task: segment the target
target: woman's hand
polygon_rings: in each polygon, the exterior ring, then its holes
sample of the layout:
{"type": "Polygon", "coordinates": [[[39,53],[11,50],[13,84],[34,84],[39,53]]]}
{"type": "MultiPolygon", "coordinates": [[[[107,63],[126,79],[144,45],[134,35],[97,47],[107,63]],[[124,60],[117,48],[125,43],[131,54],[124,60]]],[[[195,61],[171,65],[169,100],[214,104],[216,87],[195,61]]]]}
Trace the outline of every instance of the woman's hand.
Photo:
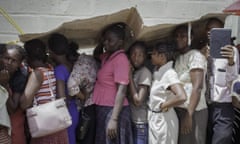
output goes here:
{"type": "Polygon", "coordinates": [[[111,139],[113,139],[117,137],[117,123],[118,123],[116,119],[110,119],[107,126],[107,136],[111,139]]]}
{"type": "Polygon", "coordinates": [[[76,94],[77,98],[81,99],[80,100],[85,102],[85,96],[80,90],[79,93],[76,94]]]}
{"type": "Polygon", "coordinates": [[[184,134],[189,134],[192,130],[192,116],[188,113],[190,112],[186,112],[182,120],[181,121],[181,133],[184,134]]]}
{"type": "Polygon", "coordinates": [[[226,58],[228,59],[228,64],[231,65],[229,66],[234,65],[234,50],[232,46],[231,45],[227,45],[221,48],[221,55],[226,58]]]}

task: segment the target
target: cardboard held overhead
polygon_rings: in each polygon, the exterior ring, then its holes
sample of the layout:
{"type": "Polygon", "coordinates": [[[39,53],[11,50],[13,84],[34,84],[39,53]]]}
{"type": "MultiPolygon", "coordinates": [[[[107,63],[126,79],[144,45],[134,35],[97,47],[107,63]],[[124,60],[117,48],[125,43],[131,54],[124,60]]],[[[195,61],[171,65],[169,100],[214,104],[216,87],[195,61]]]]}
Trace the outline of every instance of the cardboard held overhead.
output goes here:
{"type": "Polygon", "coordinates": [[[20,40],[23,42],[36,38],[40,39],[46,42],[48,38],[51,34],[56,32],[60,33],[64,35],[69,39],[74,41],[78,43],[80,48],[88,47],[90,46],[94,46],[97,42],[99,37],[99,32],[106,26],[113,23],[118,22],[123,22],[127,24],[132,30],[133,31],[133,35],[138,35],[141,29],[143,23],[141,18],[136,9],[135,8],[131,8],[129,9],[125,9],[115,13],[107,15],[99,16],[87,19],[78,19],[73,21],[67,22],[65,22],[55,29],[47,32],[39,33],[31,33],[20,35],[19,36],[20,40]]]}
{"type": "Polygon", "coordinates": [[[38,38],[46,42],[49,36],[53,33],[57,32],[65,35],[67,38],[76,42],[79,44],[79,48],[84,48],[94,46],[97,44],[99,38],[99,34],[103,28],[110,24],[117,22],[123,22],[127,24],[132,30],[135,39],[142,40],[146,40],[144,41],[150,42],[158,40],[168,40],[171,36],[173,29],[178,25],[190,22],[192,23],[194,28],[202,29],[203,23],[207,18],[213,17],[217,17],[224,21],[228,14],[219,13],[217,14],[208,14],[204,16],[196,17],[186,22],[181,23],[163,24],[157,24],[152,26],[148,26],[144,25],[143,21],[136,8],[131,8],[122,10],[118,12],[106,15],[99,16],[87,19],[79,19],[69,22],[65,22],[55,29],[47,32],[39,33],[31,33],[27,34],[19,35],[20,40],[23,42],[36,38],[38,38]]]}
{"type": "Polygon", "coordinates": [[[210,13],[203,16],[197,17],[196,17],[188,21],[180,23],[179,23],[159,24],[151,26],[143,26],[138,36],[137,35],[137,39],[146,41],[152,43],[150,42],[159,41],[167,41],[171,40],[174,29],[179,25],[191,23],[192,27],[193,30],[195,34],[199,34],[200,35],[204,32],[206,20],[213,17],[217,17],[218,18],[224,22],[227,15],[229,14],[217,13],[210,13]]]}

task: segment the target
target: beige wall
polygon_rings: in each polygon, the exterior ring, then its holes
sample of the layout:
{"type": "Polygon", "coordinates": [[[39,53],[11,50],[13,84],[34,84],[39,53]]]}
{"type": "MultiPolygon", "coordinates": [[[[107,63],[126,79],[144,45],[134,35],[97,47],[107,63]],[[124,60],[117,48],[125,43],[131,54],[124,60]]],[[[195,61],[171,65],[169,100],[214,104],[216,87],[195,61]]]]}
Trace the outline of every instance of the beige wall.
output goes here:
{"type": "MultiPolygon", "coordinates": [[[[23,30],[26,33],[44,32],[50,30],[59,26],[62,22],[69,21],[75,19],[82,19],[115,12],[125,8],[136,7],[143,18],[145,25],[153,25],[163,23],[169,23],[182,22],[208,13],[212,13],[221,12],[224,8],[236,0],[0,0],[0,7],[6,10],[9,14],[17,23],[23,30]]],[[[7,42],[11,41],[18,40],[18,32],[12,25],[11,26],[1,14],[0,19],[0,42],[7,42]]],[[[238,19],[234,21],[238,23],[234,25],[233,22],[228,25],[232,26],[237,27],[239,23],[238,19]]],[[[235,33],[239,33],[237,30],[235,33]]]]}

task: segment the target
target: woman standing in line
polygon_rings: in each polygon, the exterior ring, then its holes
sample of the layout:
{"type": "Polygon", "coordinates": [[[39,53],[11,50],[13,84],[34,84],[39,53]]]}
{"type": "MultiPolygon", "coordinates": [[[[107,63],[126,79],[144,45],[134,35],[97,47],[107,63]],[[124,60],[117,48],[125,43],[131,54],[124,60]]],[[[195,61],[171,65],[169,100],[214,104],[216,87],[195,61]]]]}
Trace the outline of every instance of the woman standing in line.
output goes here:
{"type": "MultiPolygon", "coordinates": [[[[56,80],[53,69],[47,62],[46,46],[43,42],[37,39],[32,39],[34,40],[27,41],[24,45],[27,55],[27,62],[29,65],[33,70],[30,75],[22,98],[21,101],[21,105],[22,109],[26,109],[29,107],[35,105],[33,104],[40,105],[52,101],[52,99],[56,99],[56,80]],[[51,88],[53,92],[53,96],[51,93],[50,87],[51,88]]],[[[32,138],[30,143],[33,144],[68,144],[68,138],[66,129],[60,131],[53,134],[37,138],[32,138]]]]}
{"type": "Polygon", "coordinates": [[[7,102],[10,117],[12,130],[11,135],[11,143],[14,144],[26,144],[26,139],[25,130],[24,125],[25,127],[25,115],[24,111],[20,108],[20,100],[25,88],[27,82],[28,74],[27,70],[22,64],[22,63],[25,58],[25,52],[23,48],[17,45],[12,45],[8,44],[7,46],[6,44],[7,52],[4,56],[3,59],[5,66],[9,73],[10,78],[9,81],[9,92],[10,92],[9,96],[8,103],[7,102]]]}
{"type": "Polygon", "coordinates": [[[180,122],[179,144],[205,144],[206,142],[207,121],[208,117],[208,113],[205,95],[206,91],[205,77],[207,69],[207,61],[205,56],[198,50],[189,46],[189,42],[193,42],[194,36],[193,31],[190,32],[187,25],[178,25],[173,32],[174,40],[176,42],[177,50],[179,54],[176,59],[174,68],[176,71],[182,84],[184,85],[184,88],[187,94],[187,99],[185,103],[177,108],[176,109],[180,122]],[[189,31],[191,35],[187,35],[189,31]]]}
{"type": "Polygon", "coordinates": [[[50,54],[50,58],[54,61],[56,65],[54,68],[54,72],[56,79],[56,89],[57,97],[63,97],[67,99],[68,110],[69,110],[72,120],[72,124],[68,129],[68,133],[69,143],[72,144],[76,144],[76,130],[78,122],[79,113],[78,112],[76,101],[76,97],[70,97],[68,93],[67,84],[68,79],[72,70],[73,64],[73,62],[68,59],[69,54],[70,54],[68,41],[66,37],[63,35],[56,33],[51,35],[48,41],[48,45],[50,54]]]}
{"type": "Polygon", "coordinates": [[[177,144],[178,140],[178,119],[173,107],[182,104],[186,99],[186,95],[177,74],[173,68],[173,49],[170,45],[159,43],[153,48],[152,57],[151,55],[152,60],[152,64],[155,65],[155,70],[153,74],[153,81],[150,93],[149,108],[148,114],[149,126],[149,144],[177,144]]]}
{"type": "MultiPolygon", "coordinates": [[[[95,104],[94,106],[92,95],[93,97],[93,91],[96,80],[97,73],[98,67],[96,60],[91,56],[84,54],[77,54],[77,59],[74,64],[72,71],[70,75],[67,83],[69,96],[76,96],[79,100],[79,105],[78,105],[80,109],[79,113],[79,118],[77,130],[76,137],[78,143],[83,144],[95,144],[96,122],[95,123],[96,119],[95,104]],[[83,136],[79,133],[79,127],[83,121],[83,119],[81,119],[83,113],[84,113],[89,116],[90,120],[88,122],[88,127],[84,136],[83,136]]],[[[76,50],[78,49],[78,45],[77,44],[72,42],[70,46],[76,50]]]]}
{"type": "Polygon", "coordinates": [[[122,23],[115,23],[105,28],[102,34],[103,39],[102,44],[99,45],[95,51],[103,51],[103,47],[106,52],[100,56],[101,63],[101,67],[98,72],[97,76],[97,80],[94,89],[93,96],[93,100],[96,105],[96,137],[95,142],[98,144],[133,144],[131,126],[130,111],[127,100],[126,95],[127,86],[129,82],[129,62],[124,50],[125,33],[126,29],[126,25],[122,23]]]}

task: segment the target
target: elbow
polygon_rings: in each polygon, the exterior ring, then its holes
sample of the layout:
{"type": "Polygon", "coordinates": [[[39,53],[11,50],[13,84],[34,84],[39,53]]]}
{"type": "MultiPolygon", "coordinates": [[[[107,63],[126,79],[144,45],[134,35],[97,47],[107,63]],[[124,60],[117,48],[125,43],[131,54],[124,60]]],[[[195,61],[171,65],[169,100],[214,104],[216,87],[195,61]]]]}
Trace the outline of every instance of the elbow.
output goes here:
{"type": "Polygon", "coordinates": [[[185,97],[181,97],[179,100],[179,101],[182,105],[185,101],[186,103],[187,98],[184,96],[185,97]]]}
{"type": "Polygon", "coordinates": [[[181,93],[183,94],[177,96],[178,100],[179,105],[180,104],[183,104],[185,101],[186,103],[187,97],[185,93],[181,93]]]}

